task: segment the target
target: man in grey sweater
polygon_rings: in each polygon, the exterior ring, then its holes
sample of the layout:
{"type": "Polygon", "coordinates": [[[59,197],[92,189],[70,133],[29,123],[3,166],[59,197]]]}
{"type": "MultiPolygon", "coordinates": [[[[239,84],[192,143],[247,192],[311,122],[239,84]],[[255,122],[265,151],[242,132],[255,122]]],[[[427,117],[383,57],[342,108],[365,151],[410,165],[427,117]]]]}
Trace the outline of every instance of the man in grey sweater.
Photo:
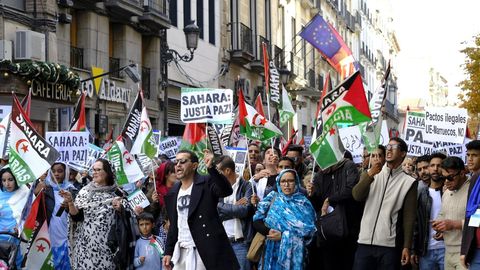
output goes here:
{"type": "Polygon", "coordinates": [[[410,255],[409,250],[412,243],[413,229],[416,213],[417,181],[403,171],[401,166],[408,150],[407,144],[401,138],[391,138],[386,148],[386,165],[374,164],[369,170],[362,173],[359,183],[353,188],[352,195],[356,201],[365,201],[365,207],[361,222],[360,232],[358,241],[359,245],[356,251],[354,269],[358,270],[379,269],[399,269],[401,265],[408,264],[410,255]],[[401,252],[397,249],[401,247],[401,252]]]}

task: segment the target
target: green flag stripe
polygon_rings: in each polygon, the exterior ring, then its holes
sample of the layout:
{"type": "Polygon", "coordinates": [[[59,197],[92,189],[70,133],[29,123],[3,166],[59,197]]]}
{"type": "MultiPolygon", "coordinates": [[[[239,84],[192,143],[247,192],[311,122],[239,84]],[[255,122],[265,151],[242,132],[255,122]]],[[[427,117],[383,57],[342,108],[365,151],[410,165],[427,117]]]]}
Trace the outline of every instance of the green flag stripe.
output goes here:
{"type": "Polygon", "coordinates": [[[11,146],[9,146],[9,166],[12,171],[12,172],[16,179],[19,186],[36,180],[36,178],[34,174],[30,168],[25,162],[11,146]]]}

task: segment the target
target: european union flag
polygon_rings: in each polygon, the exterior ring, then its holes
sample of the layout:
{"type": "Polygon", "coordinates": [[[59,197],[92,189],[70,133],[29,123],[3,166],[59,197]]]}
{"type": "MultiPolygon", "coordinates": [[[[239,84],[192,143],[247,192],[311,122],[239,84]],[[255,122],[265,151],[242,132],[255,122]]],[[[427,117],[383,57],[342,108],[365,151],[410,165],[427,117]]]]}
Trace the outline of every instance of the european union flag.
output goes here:
{"type": "Polygon", "coordinates": [[[302,31],[299,36],[306,40],[319,51],[335,69],[339,72],[342,79],[346,78],[356,70],[358,70],[358,66],[354,59],[351,51],[333,26],[326,22],[321,15],[317,14],[311,21],[302,31]]]}
{"type": "Polygon", "coordinates": [[[324,20],[322,16],[316,15],[314,19],[308,24],[300,34],[300,36],[306,40],[316,48],[322,52],[327,58],[333,58],[341,48],[342,46],[332,29],[328,23],[324,20]]]}

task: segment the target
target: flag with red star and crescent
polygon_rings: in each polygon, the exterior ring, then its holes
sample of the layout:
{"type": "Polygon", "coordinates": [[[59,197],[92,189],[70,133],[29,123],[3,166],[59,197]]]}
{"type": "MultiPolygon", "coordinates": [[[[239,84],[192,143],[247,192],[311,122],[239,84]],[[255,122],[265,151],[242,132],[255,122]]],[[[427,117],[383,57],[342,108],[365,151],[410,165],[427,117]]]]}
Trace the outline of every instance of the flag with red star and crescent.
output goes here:
{"type": "Polygon", "coordinates": [[[125,124],[121,133],[121,136],[127,150],[133,154],[144,154],[151,158],[155,156],[157,152],[157,147],[153,133],[151,122],[150,122],[146,106],[143,96],[143,91],[140,89],[127,117],[125,124]]]}
{"type": "Polygon", "coordinates": [[[109,151],[107,153],[107,157],[111,162],[115,170],[116,180],[118,185],[123,185],[129,183],[133,183],[141,179],[145,176],[138,161],[133,154],[127,150],[120,136],[113,144],[109,151]]]}
{"type": "Polygon", "coordinates": [[[33,203],[32,203],[30,212],[27,217],[23,228],[22,235],[28,242],[24,247],[23,253],[24,255],[22,265],[25,269],[40,270],[54,269],[53,260],[51,250],[51,243],[48,228],[48,224],[46,215],[45,200],[43,190],[37,196],[33,203]]]}
{"type": "Polygon", "coordinates": [[[259,113],[250,105],[246,103],[242,91],[238,91],[239,99],[239,111],[240,133],[249,139],[256,140],[264,141],[283,134],[275,125],[259,113]]]}
{"type": "Polygon", "coordinates": [[[22,185],[36,180],[49,169],[54,162],[58,159],[59,155],[58,151],[45,140],[34,128],[28,117],[26,115],[15,95],[13,95],[13,100],[11,118],[11,125],[9,149],[9,162],[10,168],[17,181],[18,185],[22,185]]]}
{"type": "MultiPolygon", "coordinates": [[[[329,162],[323,164],[319,163],[326,158],[325,154],[331,155],[331,151],[324,150],[327,144],[331,147],[336,147],[343,146],[341,142],[337,143],[336,138],[338,138],[338,132],[335,132],[337,123],[350,124],[357,124],[370,121],[371,117],[369,106],[366,97],[359,71],[357,71],[334,89],[325,95],[322,100],[321,119],[320,117],[323,132],[310,146],[310,151],[322,169],[326,169],[325,164],[334,165],[329,162]]],[[[343,157],[343,153],[335,152],[335,155],[327,158],[341,158],[336,160],[338,161],[343,157]]]]}

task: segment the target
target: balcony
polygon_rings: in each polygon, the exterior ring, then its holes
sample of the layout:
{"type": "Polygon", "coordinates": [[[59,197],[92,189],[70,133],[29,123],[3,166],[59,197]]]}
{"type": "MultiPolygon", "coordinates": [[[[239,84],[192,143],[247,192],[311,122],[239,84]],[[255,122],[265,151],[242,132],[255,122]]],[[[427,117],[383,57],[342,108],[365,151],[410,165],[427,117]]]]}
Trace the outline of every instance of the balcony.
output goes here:
{"type": "Polygon", "coordinates": [[[145,0],[143,8],[143,15],[139,17],[139,22],[153,29],[165,29],[169,28],[170,23],[169,14],[169,0],[145,0]]]}
{"type": "Polygon", "coordinates": [[[275,45],[274,48],[274,55],[273,57],[275,65],[277,68],[277,69],[285,67],[285,57],[284,50],[283,50],[279,47],[275,45]]]}
{"type": "Polygon", "coordinates": [[[120,59],[118,58],[114,58],[110,57],[109,60],[109,71],[113,73],[110,74],[110,77],[115,78],[120,78],[121,80],[122,76],[120,74],[120,59]]]}
{"type": "Polygon", "coordinates": [[[358,27],[360,30],[362,27],[362,18],[360,13],[357,9],[355,17],[355,24],[359,26],[358,27]]]}
{"type": "Polygon", "coordinates": [[[397,107],[393,104],[387,99],[385,101],[385,107],[387,115],[398,122],[399,113],[398,112],[397,107]]]}
{"type": "Polygon", "coordinates": [[[318,14],[322,15],[321,4],[321,0],[314,0],[314,7],[310,9],[310,12],[313,17],[315,15],[318,14]]]}
{"type": "Polygon", "coordinates": [[[73,47],[70,47],[70,66],[75,68],[84,69],[83,60],[83,56],[84,56],[83,52],[83,48],[79,48],[75,47],[71,46],[73,47]]]}
{"type": "Polygon", "coordinates": [[[309,69],[307,74],[308,84],[310,88],[316,89],[315,71],[313,69],[309,69]]]}
{"type": "Polygon", "coordinates": [[[249,63],[254,59],[253,40],[252,30],[247,26],[242,23],[231,23],[232,29],[231,28],[232,38],[231,42],[232,46],[231,52],[230,50],[231,56],[231,60],[236,63],[243,65],[249,63]]]}
{"type": "Polygon", "coordinates": [[[258,35],[256,40],[255,49],[255,56],[254,60],[250,63],[251,70],[260,73],[264,72],[263,57],[263,52],[262,43],[266,43],[267,45],[267,50],[270,57],[272,55],[271,50],[270,41],[265,38],[262,36],[258,35]]]}
{"type": "Polygon", "coordinates": [[[142,82],[142,88],[144,93],[144,97],[147,99],[151,99],[151,95],[150,80],[150,68],[144,67],[142,67],[142,72],[141,76],[142,82]]]}
{"type": "Polygon", "coordinates": [[[135,16],[139,17],[143,15],[144,7],[143,9],[144,0],[105,0],[104,2],[105,6],[111,15],[123,21],[130,21],[130,17],[135,16]]]}

